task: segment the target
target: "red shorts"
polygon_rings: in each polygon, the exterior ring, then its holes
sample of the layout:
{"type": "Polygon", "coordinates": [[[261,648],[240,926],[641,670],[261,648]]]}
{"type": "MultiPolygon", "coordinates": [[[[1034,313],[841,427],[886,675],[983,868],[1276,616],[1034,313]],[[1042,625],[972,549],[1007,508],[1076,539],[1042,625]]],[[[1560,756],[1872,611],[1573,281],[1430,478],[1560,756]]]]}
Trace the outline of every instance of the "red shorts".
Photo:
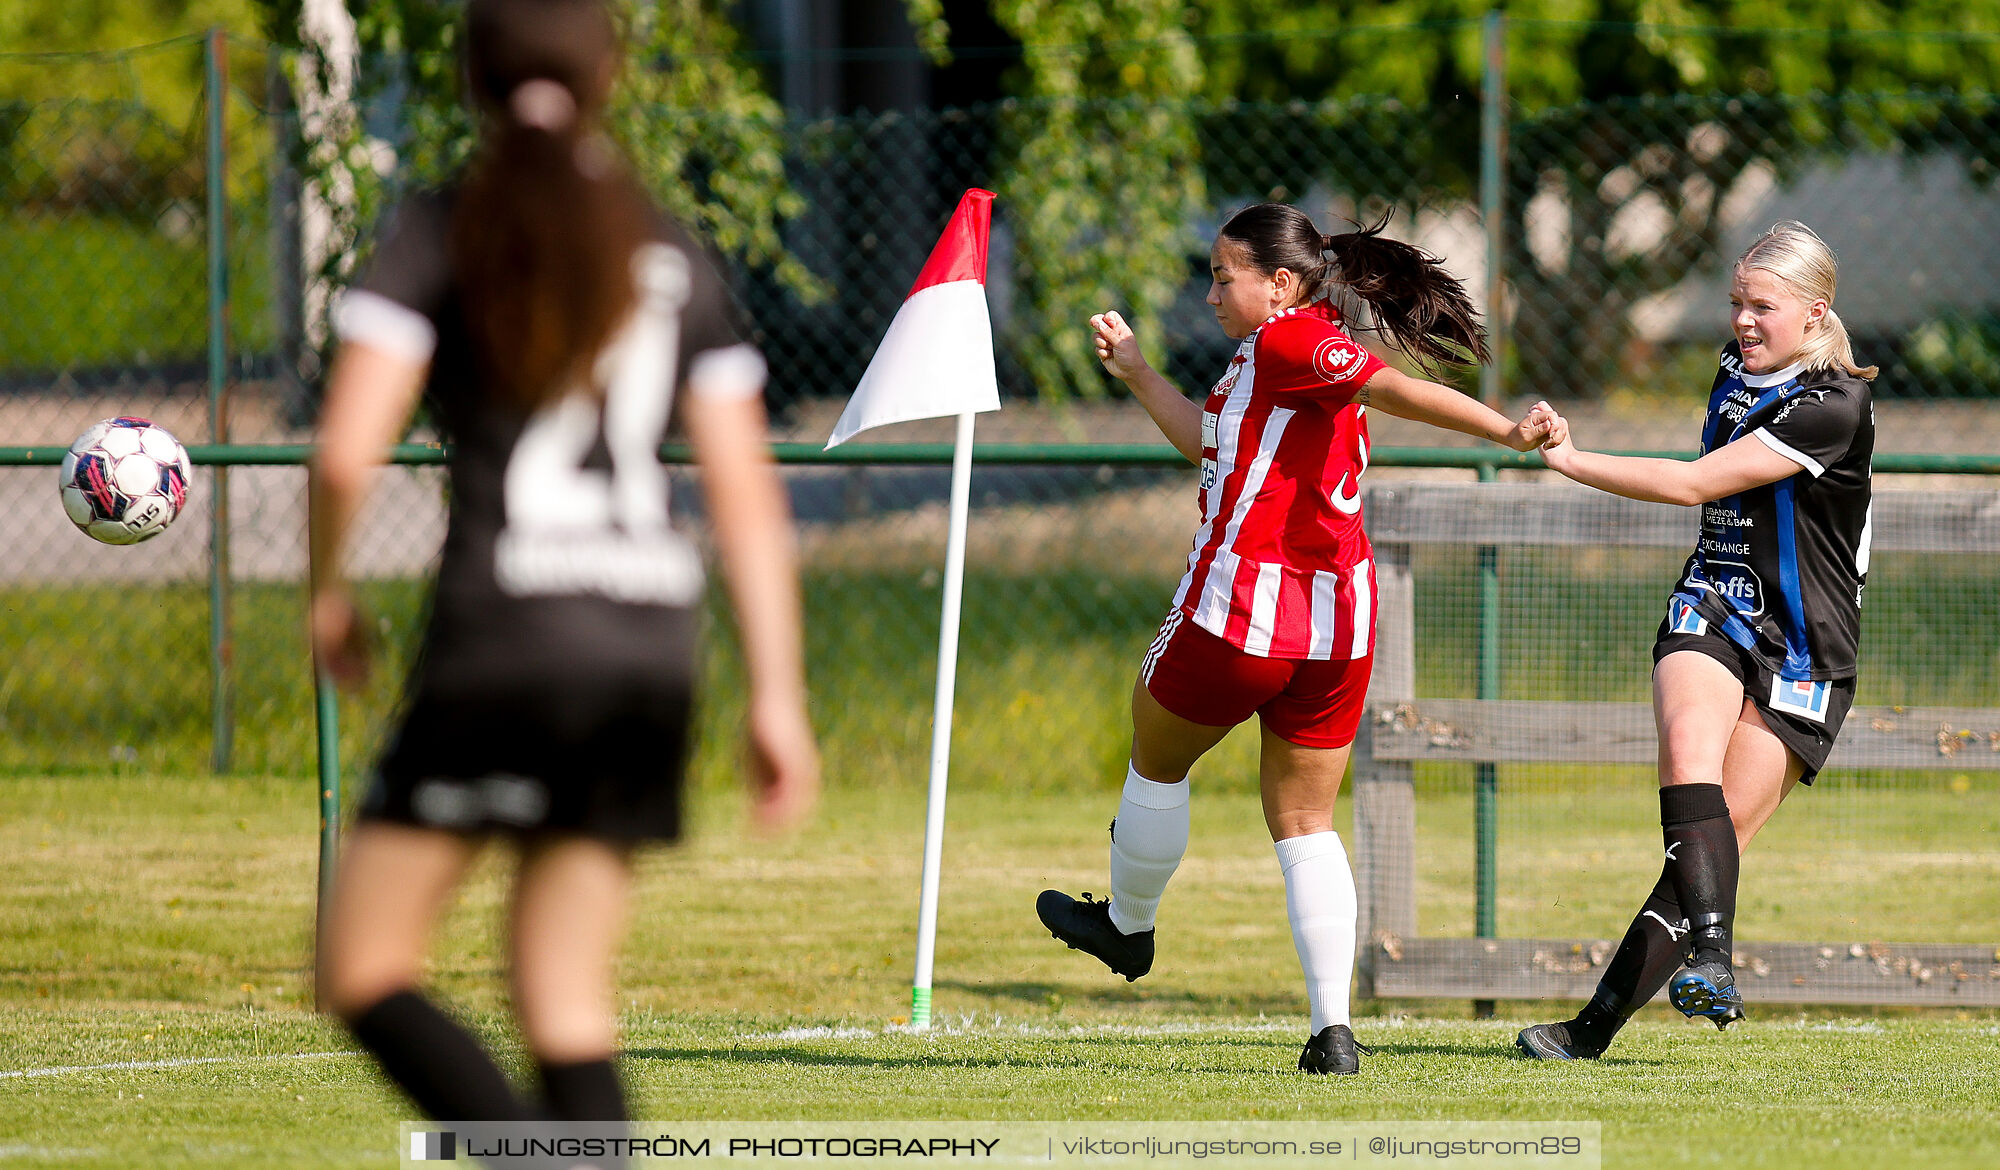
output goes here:
{"type": "Polygon", "coordinates": [[[1141,680],[1149,692],[1167,711],[1192,722],[1213,726],[1235,726],[1257,713],[1266,728],[1286,741],[1308,748],[1341,748],[1353,742],[1360,724],[1373,658],[1316,660],[1266,658],[1250,655],[1204,629],[1178,610],[1169,614],[1142,665],[1141,680]]]}

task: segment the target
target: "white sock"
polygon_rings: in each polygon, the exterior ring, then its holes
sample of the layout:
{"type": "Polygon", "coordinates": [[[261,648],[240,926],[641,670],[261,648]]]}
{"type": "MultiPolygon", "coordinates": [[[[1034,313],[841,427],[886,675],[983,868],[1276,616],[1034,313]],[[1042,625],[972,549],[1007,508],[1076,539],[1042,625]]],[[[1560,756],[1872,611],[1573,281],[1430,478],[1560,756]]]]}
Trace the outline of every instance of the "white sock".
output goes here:
{"type": "Polygon", "coordinates": [[[1110,853],[1111,903],[1109,914],[1112,923],[1125,935],[1153,930],[1158,903],[1187,849],[1190,824],[1188,782],[1159,783],[1143,778],[1130,765],[1116,819],[1110,853]]]}
{"type": "Polygon", "coordinates": [[[1286,886],[1288,916],[1307,987],[1313,1035],[1334,1024],[1350,1024],[1350,989],[1356,949],[1357,894],[1348,859],[1338,833],[1327,831],[1274,842],[1286,886]]]}

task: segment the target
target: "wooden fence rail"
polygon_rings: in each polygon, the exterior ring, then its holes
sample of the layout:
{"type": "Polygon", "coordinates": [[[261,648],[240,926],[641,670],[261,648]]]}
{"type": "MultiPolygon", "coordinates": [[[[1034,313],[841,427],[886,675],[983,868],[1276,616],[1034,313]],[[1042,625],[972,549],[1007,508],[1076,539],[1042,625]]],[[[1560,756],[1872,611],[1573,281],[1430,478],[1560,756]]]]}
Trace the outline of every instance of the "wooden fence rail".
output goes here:
{"type": "MultiPolygon", "coordinates": [[[[1372,487],[1365,504],[1377,562],[1378,622],[1374,677],[1353,763],[1356,879],[1360,898],[1360,991],[1374,997],[1500,998],[1587,998],[1617,942],[1603,939],[1428,938],[1419,933],[1416,902],[1415,762],[1651,764],[1658,748],[1648,704],[1418,698],[1415,693],[1413,545],[1691,548],[1699,520],[1695,509],[1628,501],[1582,488],[1521,484],[1414,483],[1372,487]]],[[[2000,946],[1838,940],[1739,946],[1739,977],[1754,997],[1767,1002],[2000,1006],[2000,946]]],[[[2000,770],[2000,708],[1857,707],[1850,713],[1828,768],[2000,770]]],[[[2000,494],[1981,492],[1884,492],[1875,498],[1872,534],[1875,551],[2000,554],[2000,494]]]]}

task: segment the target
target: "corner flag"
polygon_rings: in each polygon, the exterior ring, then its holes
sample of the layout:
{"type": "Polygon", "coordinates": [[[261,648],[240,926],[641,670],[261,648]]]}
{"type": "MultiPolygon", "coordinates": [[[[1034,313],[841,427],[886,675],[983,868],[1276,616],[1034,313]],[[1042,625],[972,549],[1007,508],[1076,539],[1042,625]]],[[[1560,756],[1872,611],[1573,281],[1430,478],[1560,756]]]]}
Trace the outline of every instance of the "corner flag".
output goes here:
{"type": "Polygon", "coordinates": [[[885,335],[827,443],[827,450],[870,428],[891,423],[999,410],[990,320],[985,295],[992,192],[977,188],[966,191],[885,335]]]}
{"type": "Polygon", "coordinates": [[[919,916],[909,1022],[914,1029],[930,1026],[932,977],[961,608],[975,413],[999,409],[990,321],[984,291],[993,192],[975,188],[966,191],[881,343],[827,443],[828,450],[865,429],[889,423],[944,416],[957,416],[943,592],[919,916]]]}

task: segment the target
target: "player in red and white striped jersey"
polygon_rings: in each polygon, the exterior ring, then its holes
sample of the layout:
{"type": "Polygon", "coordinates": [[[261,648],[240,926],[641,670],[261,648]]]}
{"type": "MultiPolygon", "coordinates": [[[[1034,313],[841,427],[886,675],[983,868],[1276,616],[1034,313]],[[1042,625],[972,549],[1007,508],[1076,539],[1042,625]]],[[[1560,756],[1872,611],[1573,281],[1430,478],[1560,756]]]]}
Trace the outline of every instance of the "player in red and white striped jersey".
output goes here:
{"type": "Polygon", "coordinates": [[[1113,311],[1091,318],[1095,349],[1108,372],[1125,382],[1177,449],[1201,467],[1202,518],[1173,607],[1144,660],[1133,697],[1133,754],[1113,832],[1109,903],[1044,890],[1036,910],[1055,937],[1096,956],[1130,981],[1151,970],[1156,907],[1189,839],[1187,770],[1234,726],[1256,714],[1262,730],[1261,784],[1265,814],[1286,880],[1288,909],[1311,1003],[1311,1035],[1298,1064],[1305,1072],[1358,1072],[1347,1001],[1355,948],[1356,901],[1352,875],[1331,814],[1358,724],[1372,663],[1375,598],[1372,553],[1362,522],[1359,480],[1368,465],[1367,409],[1378,409],[1526,450],[1539,446],[1549,423],[1515,423],[1450,387],[1403,373],[1355,340],[1337,303],[1358,300],[1372,313],[1378,334],[1423,366],[1487,356],[1483,328],[1460,283],[1420,249],[1382,237],[1379,224],[1337,236],[1323,236],[1304,213],[1286,204],[1261,204],[1240,211],[1223,226],[1212,250],[1211,304],[1224,333],[1242,344],[1200,407],[1148,366],[1128,325],[1113,311]]]}
{"type": "Polygon", "coordinates": [[[1339,312],[1325,300],[1279,310],[1245,337],[1226,374],[1210,392],[1201,420],[1202,520],[1173,606],[1202,628],[1253,656],[1297,660],[1364,659],[1372,654],[1372,574],[1369,543],[1361,525],[1359,478],[1367,467],[1369,441],[1364,408],[1352,403],[1356,393],[1386,366],[1344,332],[1339,312]]]}

